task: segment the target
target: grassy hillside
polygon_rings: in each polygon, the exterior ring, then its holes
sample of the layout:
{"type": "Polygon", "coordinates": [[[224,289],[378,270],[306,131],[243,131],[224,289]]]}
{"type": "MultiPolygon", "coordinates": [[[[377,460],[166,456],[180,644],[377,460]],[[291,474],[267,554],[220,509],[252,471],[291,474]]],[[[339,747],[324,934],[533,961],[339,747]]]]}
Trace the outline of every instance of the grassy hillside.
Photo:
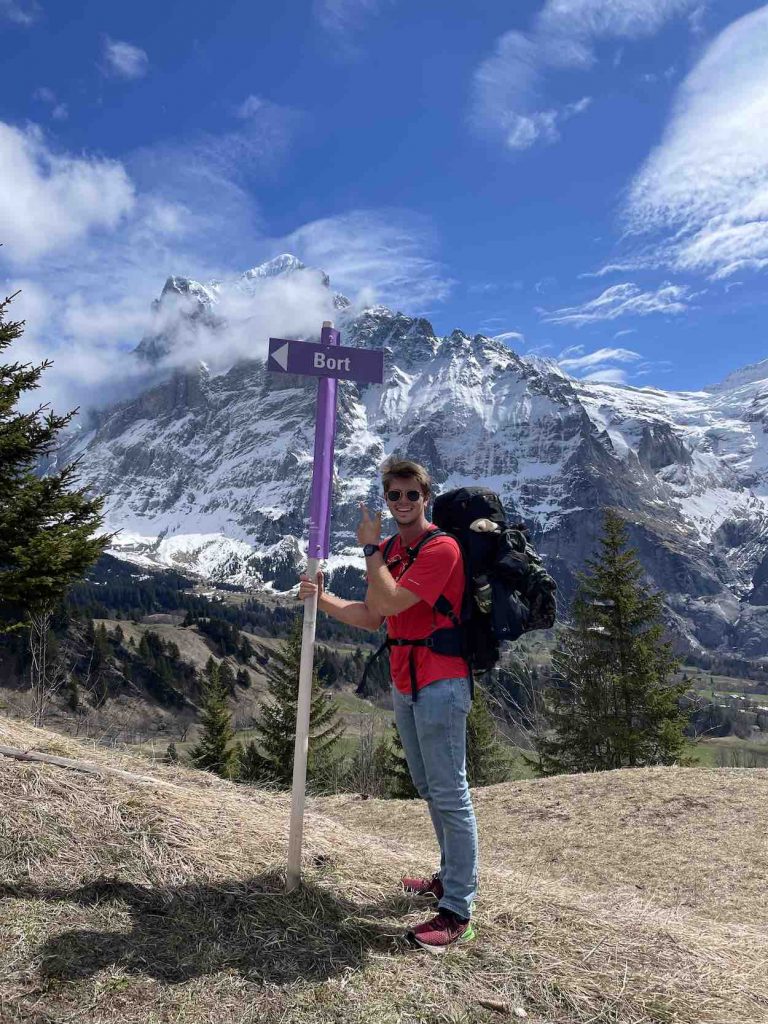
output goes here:
{"type": "Polygon", "coordinates": [[[397,890],[400,872],[433,869],[436,853],[423,803],[333,797],[310,800],[305,827],[305,887],[289,896],[283,890],[289,798],[182,768],[156,765],[129,750],[108,750],[0,718],[0,745],[68,756],[140,774],[135,780],[0,757],[0,1020],[12,1022],[232,1022],[464,1024],[524,1018],[536,1024],[653,1024],[751,1024],[768,1019],[768,902],[764,882],[768,850],[768,770],[653,769],[510,783],[476,792],[482,856],[477,941],[440,959],[407,948],[401,933],[425,911],[397,890]]]}

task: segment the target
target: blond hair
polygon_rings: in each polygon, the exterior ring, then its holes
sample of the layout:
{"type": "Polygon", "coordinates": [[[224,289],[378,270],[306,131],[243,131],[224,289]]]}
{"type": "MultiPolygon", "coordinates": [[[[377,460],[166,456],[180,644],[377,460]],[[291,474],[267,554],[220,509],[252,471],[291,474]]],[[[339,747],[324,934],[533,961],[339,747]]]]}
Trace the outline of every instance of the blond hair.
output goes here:
{"type": "Polygon", "coordinates": [[[431,478],[425,467],[411,460],[401,459],[395,456],[391,456],[381,466],[381,471],[384,491],[388,491],[393,478],[414,477],[418,483],[425,497],[429,497],[431,493],[431,478]]]}

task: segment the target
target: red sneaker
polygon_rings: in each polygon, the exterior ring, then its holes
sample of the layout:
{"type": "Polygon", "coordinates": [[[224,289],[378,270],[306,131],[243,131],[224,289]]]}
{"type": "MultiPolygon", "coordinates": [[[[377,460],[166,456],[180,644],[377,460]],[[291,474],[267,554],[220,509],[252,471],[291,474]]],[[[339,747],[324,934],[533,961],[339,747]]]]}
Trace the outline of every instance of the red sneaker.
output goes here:
{"type": "Polygon", "coordinates": [[[416,927],[407,933],[407,938],[433,954],[443,954],[453,947],[472,940],[477,936],[470,921],[460,919],[450,911],[442,910],[434,918],[416,927]]]}
{"type": "Polygon", "coordinates": [[[421,896],[434,896],[438,901],[443,898],[444,892],[442,883],[439,878],[439,874],[435,873],[431,878],[419,877],[403,877],[401,881],[403,888],[406,892],[421,896]]]}

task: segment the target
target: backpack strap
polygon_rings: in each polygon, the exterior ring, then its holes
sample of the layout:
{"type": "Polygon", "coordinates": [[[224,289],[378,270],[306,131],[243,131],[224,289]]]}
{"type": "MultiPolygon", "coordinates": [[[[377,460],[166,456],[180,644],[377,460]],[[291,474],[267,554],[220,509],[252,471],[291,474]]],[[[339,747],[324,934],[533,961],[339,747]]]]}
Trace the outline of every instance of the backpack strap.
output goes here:
{"type": "MultiPolygon", "coordinates": [[[[444,594],[441,594],[437,600],[434,606],[436,610],[450,619],[453,624],[454,630],[461,630],[461,625],[460,621],[456,616],[450,603],[444,594]]],[[[475,681],[471,661],[467,652],[463,630],[459,635],[461,639],[461,655],[467,663],[469,670],[470,694],[470,699],[474,700],[475,681]]]]}
{"type": "MultiPolygon", "coordinates": [[[[413,641],[393,639],[387,637],[379,648],[369,658],[365,666],[362,678],[356,690],[356,695],[362,695],[366,684],[369,671],[378,658],[383,654],[384,650],[394,646],[409,646],[411,649],[409,653],[409,668],[413,700],[417,700],[417,684],[414,646],[433,646],[432,637],[413,641]]],[[[407,572],[426,543],[437,537],[446,535],[444,530],[434,529],[425,533],[414,547],[406,547],[405,552],[407,560],[401,576],[407,572]]],[[[382,552],[385,563],[393,548],[397,535],[394,535],[387,540],[382,552]]]]}
{"type": "MultiPolygon", "coordinates": [[[[419,553],[426,543],[440,536],[446,536],[445,532],[438,528],[428,532],[421,537],[417,544],[413,547],[406,547],[405,551],[408,560],[401,576],[404,575],[414,562],[419,553]]],[[[394,541],[394,537],[389,539],[394,541]]]]}
{"type": "Polygon", "coordinates": [[[383,550],[382,555],[385,561],[385,563],[390,554],[395,541],[397,535],[392,535],[386,542],[383,550]]]}
{"type": "Polygon", "coordinates": [[[362,696],[364,692],[369,672],[375,663],[389,646],[388,637],[373,654],[369,656],[364,668],[363,674],[355,692],[357,696],[362,696]]]}

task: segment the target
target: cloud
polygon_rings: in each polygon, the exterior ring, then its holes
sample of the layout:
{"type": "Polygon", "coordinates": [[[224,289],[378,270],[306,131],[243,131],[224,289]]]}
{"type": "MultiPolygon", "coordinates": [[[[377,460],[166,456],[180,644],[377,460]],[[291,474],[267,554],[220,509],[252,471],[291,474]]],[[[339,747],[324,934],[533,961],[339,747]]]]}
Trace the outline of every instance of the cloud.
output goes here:
{"type": "Polygon", "coordinates": [[[5,20],[27,28],[37,21],[41,13],[39,4],[34,0],[0,0],[0,20],[5,20]]]}
{"type": "Polygon", "coordinates": [[[148,55],[144,50],[125,41],[113,40],[107,37],[104,42],[103,60],[106,72],[116,77],[130,80],[142,77],[147,73],[149,65],[148,55]]]}
{"type": "Polygon", "coordinates": [[[768,120],[768,5],[733,22],[714,40],[678,90],[672,114],[660,143],[650,154],[630,186],[625,213],[627,226],[637,237],[650,231],[661,233],[662,239],[644,258],[650,263],[708,274],[713,279],[725,278],[741,270],[762,270],[768,267],[768,134],[762,129],[768,120]]]}
{"type": "Polygon", "coordinates": [[[578,326],[599,321],[612,320],[625,315],[636,315],[643,316],[655,313],[680,314],[688,309],[687,303],[691,297],[689,288],[665,283],[655,291],[642,291],[635,283],[627,282],[607,288],[597,297],[579,306],[567,307],[549,312],[542,310],[544,322],[574,324],[578,326]]]}
{"type": "Polygon", "coordinates": [[[33,92],[33,99],[38,100],[46,104],[50,107],[51,117],[55,120],[65,120],[68,116],[68,109],[66,104],[59,102],[54,92],[50,89],[46,87],[40,87],[33,92]]]}
{"type": "Polygon", "coordinates": [[[360,29],[367,18],[376,14],[387,3],[392,0],[314,0],[313,7],[314,14],[321,26],[335,37],[337,42],[347,50],[351,50],[351,36],[360,29]]]}
{"type": "MultiPolygon", "coordinates": [[[[564,352],[558,358],[558,364],[567,371],[575,371],[592,368],[593,372],[597,372],[594,368],[610,362],[629,363],[642,358],[640,354],[632,350],[621,348],[614,348],[604,347],[587,354],[563,358],[564,352]]],[[[573,351],[569,349],[565,352],[573,351]]]]}
{"type": "MultiPolygon", "coordinates": [[[[671,18],[690,12],[700,6],[700,0],[548,0],[537,18],[537,32],[546,39],[567,40],[581,61],[590,61],[594,59],[591,49],[594,40],[608,38],[636,39],[654,34],[671,18]]],[[[566,44],[561,42],[561,52],[567,53],[566,44]]]]}
{"type": "Polygon", "coordinates": [[[124,168],[118,162],[92,157],[74,157],[56,152],[48,145],[42,132],[34,126],[23,131],[0,121],[0,237],[10,258],[17,263],[23,263],[76,242],[94,230],[115,228],[134,205],[134,192],[124,168]]]}
{"type": "Polygon", "coordinates": [[[361,210],[308,223],[290,234],[285,241],[286,246],[309,264],[323,268],[330,276],[333,284],[362,304],[371,304],[376,301],[399,308],[425,309],[429,304],[446,298],[455,283],[446,276],[443,268],[428,255],[435,243],[427,220],[407,211],[394,209],[373,211],[361,210]]]}
{"type": "Polygon", "coordinates": [[[507,331],[493,336],[493,341],[498,341],[503,343],[507,343],[511,341],[515,341],[521,343],[525,343],[525,338],[522,333],[514,331],[507,331]]]}
{"type": "Polygon", "coordinates": [[[248,119],[262,112],[265,106],[265,100],[255,95],[251,94],[236,108],[236,116],[242,119],[248,119]]]}
{"type": "Polygon", "coordinates": [[[538,141],[549,143],[557,142],[560,138],[559,125],[573,116],[586,110],[591,102],[591,97],[585,97],[574,103],[568,104],[561,108],[533,112],[529,115],[514,114],[510,116],[506,144],[508,148],[521,150],[528,148],[538,141]]]}
{"type": "MultiPolygon", "coordinates": [[[[452,284],[432,254],[436,246],[427,220],[404,210],[364,210],[314,221],[280,238],[267,231],[251,185],[257,178],[259,156],[273,139],[268,121],[259,139],[259,115],[250,118],[239,133],[222,133],[220,147],[213,135],[142,149],[121,163],[59,152],[39,129],[22,130],[0,123],[0,242],[0,292],[24,288],[13,307],[29,319],[17,356],[25,361],[55,360],[34,400],[51,401],[55,409],[101,405],[129,396],[175,368],[204,360],[215,373],[239,359],[261,355],[268,336],[311,337],[324,319],[339,317],[333,305],[334,288],[347,292],[361,305],[376,301],[423,305],[443,298],[452,284]],[[171,273],[206,283],[217,297],[216,314],[231,323],[224,333],[180,315],[194,310],[193,299],[151,305],[171,273]],[[237,285],[241,271],[284,251],[292,251],[332,275],[329,289],[321,273],[309,271],[237,285]],[[173,321],[180,340],[173,353],[152,370],[129,354],[143,336],[160,334],[173,321]],[[241,181],[238,156],[247,157],[247,182],[241,181]]],[[[275,154],[264,152],[264,164],[273,171],[275,154]]]]}
{"type": "Polygon", "coordinates": [[[556,358],[556,363],[563,371],[582,380],[601,383],[627,384],[629,377],[635,378],[646,375],[650,372],[666,364],[643,361],[641,354],[633,350],[621,347],[602,347],[587,353],[584,345],[567,346],[556,358]]]}
{"type": "Polygon", "coordinates": [[[582,379],[588,381],[596,383],[607,383],[626,384],[628,377],[626,371],[615,368],[613,369],[601,369],[585,375],[582,379]]]}
{"type": "Polygon", "coordinates": [[[540,106],[546,72],[554,70],[587,70],[596,62],[594,44],[603,38],[635,39],[654,34],[669,20],[699,7],[697,0],[547,0],[528,32],[509,31],[497,40],[495,52],[478,66],[473,79],[470,120],[477,132],[512,149],[525,149],[537,142],[553,142],[559,138],[557,124],[587,109],[589,97],[560,107],[540,106]]]}

